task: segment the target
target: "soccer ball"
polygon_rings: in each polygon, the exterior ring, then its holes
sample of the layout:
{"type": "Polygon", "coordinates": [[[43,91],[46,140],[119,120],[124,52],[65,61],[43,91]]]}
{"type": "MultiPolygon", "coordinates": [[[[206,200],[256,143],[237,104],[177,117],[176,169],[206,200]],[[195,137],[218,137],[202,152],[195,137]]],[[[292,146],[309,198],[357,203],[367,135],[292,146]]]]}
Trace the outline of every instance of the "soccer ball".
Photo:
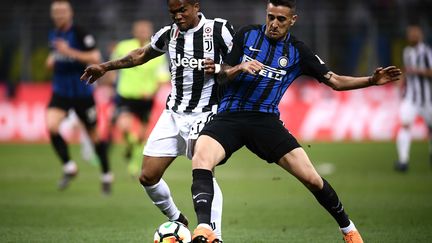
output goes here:
{"type": "Polygon", "coordinates": [[[190,243],[191,241],[191,234],[187,227],[183,224],[179,222],[173,221],[169,221],[160,225],[156,231],[154,235],[154,243],[190,243]]]}

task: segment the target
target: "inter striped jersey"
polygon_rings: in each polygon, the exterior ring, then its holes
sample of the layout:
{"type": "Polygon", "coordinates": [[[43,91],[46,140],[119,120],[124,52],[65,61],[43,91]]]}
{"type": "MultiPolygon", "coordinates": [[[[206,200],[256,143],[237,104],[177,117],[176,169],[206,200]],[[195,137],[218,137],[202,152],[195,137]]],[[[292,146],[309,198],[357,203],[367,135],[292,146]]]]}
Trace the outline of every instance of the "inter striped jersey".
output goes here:
{"type": "Polygon", "coordinates": [[[74,25],[66,31],[54,30],[49,33],[49,42],[52,53],[53,53],[55,62],[52,83],[53,93],[59,96],[69,98],[80,98],[92,96],[93,88],[80,81],[80,77],[84,71],[86,64],[80,62],[72,58],[63,55],[57,52],[53,46],[53,42],[57,39],[62,39],[66,41],[71,48],[81,51],[89,51],[95,49],[96,45],[94,37],[78,26],[74,25]]]}
{"type": "MultiPolygon", "coordinates": [[[[406,85],[404,94],[404,98],[412,101],[415,105],[419,106],[432,105],[432,78],[420,75],[412,74],[406,74],[406,85]]],[[[406,69],[432,69],[432,50],[429,46],[424,43],[420,43],[415,46],[407,46],[404,50],[403,55],[404,65],[406,69]]]]}
{"type": "Polygon", "coordinates": [[[170,61],[171,80],[172,88],[171,92],[167,99],[166,108],[179,113],[185,113],[209,111],[216,111],[218,100],[218,87],[215,81],[217,75],[205,75],[203,68],[204,58],[214,59],[215,63],[220,63],[232,46],[232,40],[234,32],[232,27],[226,20],[220,19],[209,20],[203,14],[199,13],[200,20],[199,24],[195,27],[186,31],[180,31],[176,24],[164,27],[152,36],[151,44],[152,48],[158,51],[167,53],[169,57],[170,61]]]}
{"type": "Polygon", "coordinates": [[[308,75],[313,77],[320,81],[325,81],[324,75],[328,73],[328,69],[322,60],[309,49],[303,42],[299,41],[289,33],[285,39],[278,41],[272,40],[265,36],[265,25],[251,25],[241,29],[234,37],[232,50],[224,61],[229,65],[234,66],[242,62],[250,61],[254,59],[264,64],[264,68],[256,75],[241,73],[233,80],[224,87],[224,94],[219,105],[218,112],[251,111],[279,114],[278,105],[284,93],[292,82],[301,75],[308,75]]]}

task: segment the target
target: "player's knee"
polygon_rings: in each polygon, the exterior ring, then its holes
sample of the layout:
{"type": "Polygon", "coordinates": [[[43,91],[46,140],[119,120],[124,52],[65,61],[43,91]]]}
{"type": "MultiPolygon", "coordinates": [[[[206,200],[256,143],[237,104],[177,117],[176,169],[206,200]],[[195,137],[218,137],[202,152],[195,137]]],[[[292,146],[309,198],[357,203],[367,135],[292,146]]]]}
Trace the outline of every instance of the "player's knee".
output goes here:
{"type": "Polygon", "coordinates": [[[155,173],[148,173],[147,171],[143,170],[142,170],[139,177],[140,184],[144,186],[151,186],[157,184],[161,178],[161,176],[155,175],[153,174],[155,173]]]}
{"type": "Polygon", "coordinates": [[[192,167],[195,168],[208,169],[212,169],[212,163],[210,159],[204,153],[196,152],[195,152],[192,158],[192,167]]]}
{"type": "Polygon", "coordinates": [[[53,123],[48,122],[47,125],[47,129],[50,134],[59,134],[59,125],[56,125],[58,124],[51,122],[53,123]]]}
{"type": "Polygon", "coordinates": [[[303,183],[308,189],[312,191],[316,191],[321,190],[323,185],[323,181],[322,178],[318,175],[311,175],[303,179],[303,183]]]}

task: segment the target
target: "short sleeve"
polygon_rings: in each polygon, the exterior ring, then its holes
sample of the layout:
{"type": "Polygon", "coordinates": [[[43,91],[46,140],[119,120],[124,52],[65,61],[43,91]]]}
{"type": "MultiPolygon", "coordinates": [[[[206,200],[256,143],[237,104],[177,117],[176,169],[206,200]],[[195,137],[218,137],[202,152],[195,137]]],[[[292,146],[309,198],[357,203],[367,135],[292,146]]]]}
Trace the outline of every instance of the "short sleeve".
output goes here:
{"type": "Polygon", "coordinates": [[[80,42],[83,49],[83,51],[88,51],[92,50],[96,48],[96,41],[93,35],[89,33],[85,30],[83,28],[77,27],[76,26],[76,30],[78,41],[80,42]]]}
{"type": "Polygon", "coordinates": [[[312,52],[309,47],[307,47],[304,43],[299,41],[295,45],[299,52],[300,58],[300,66],[302,74],[310,76],[316,79],[320,82],[322,82],[326,81],[325,75],[330,71],[321,58],[317,55],[312,52]]]}
{"type": "Polygon", "coordinates": [[[167,40],[169,40],[169,35],[171,31],[171,26],[165,26],[165,27],[161,29],[157,32],[151,37],[151,43],[152,48],[160,52],[166,52],[168,48],[167,47],[167,40]]]}
{"type": "Polygon", "coordinates": [[[224,63],[225,63],[231,66],[234,66],[240,63],[241,58],[243,55],[244,41],[246,32],[251,28],[245,27],[242,28],[234,35],[232,43],[233,42],[231,50],[224,59],[224,63]]]}

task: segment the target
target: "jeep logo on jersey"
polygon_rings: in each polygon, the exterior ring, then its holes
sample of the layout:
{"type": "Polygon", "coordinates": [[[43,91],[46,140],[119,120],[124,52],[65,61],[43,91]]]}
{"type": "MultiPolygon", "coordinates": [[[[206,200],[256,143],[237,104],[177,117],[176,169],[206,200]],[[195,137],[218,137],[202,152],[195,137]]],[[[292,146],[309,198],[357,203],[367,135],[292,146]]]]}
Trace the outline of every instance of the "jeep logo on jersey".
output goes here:
{"type": "MultiPolygon", "coordinates": [[[[260,75],[274,80],[281,81],[283,78],[287,73],[287,71],[278,69],[265,65],[264,64],[264,68],[258,73],[260,75]]],[[[244,54],[242,62],[246,62],[254,60],[250,57],[244,54]]]]}
{"type": "Polygon", "coordinates": [[[187,67],[193,69],[203,70],[204,66],[204,59],[200,59],[183,57],[182,58],[180,54],[178,54],[177,53],[176,58],[171,59],[171,65],[178,67],[182,67],[187,68],[187,67]]]}

